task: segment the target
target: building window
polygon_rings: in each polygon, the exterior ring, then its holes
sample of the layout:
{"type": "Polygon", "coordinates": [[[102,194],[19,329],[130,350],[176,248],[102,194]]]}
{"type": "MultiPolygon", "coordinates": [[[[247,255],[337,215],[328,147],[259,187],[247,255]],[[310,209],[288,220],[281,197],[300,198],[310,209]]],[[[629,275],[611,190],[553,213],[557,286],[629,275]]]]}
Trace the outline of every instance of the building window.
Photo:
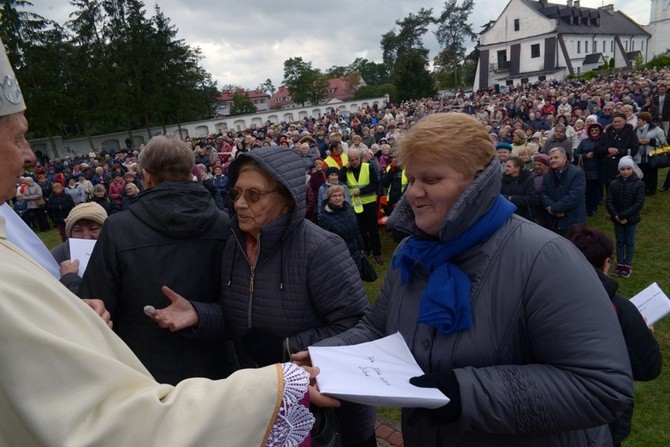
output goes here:
{"type": "Polygon", "coordinates": [[[520,28],[520,24],[519,19],[514,19],[514,31],[519,31],[520,28]]]}
{"type": "Polygon", "coordinates": [[[625,41],[625,50],[627,53],[628,49],[628,41],[625,41]]]}
{"type": "Polygon", "coordinates": [[[588,47],[588,43],[590,42],[586,41],[583,43],[585,43],[584,48],[584,52],[588,54],[589,50],[588,47]]]}
{"type": "Polygon", "coordinates": [[[543,75],[538,77],[538,81],[546,81],[546,77],[547,76],[543,75]]]}
{"type": "Polygon", "coordinates": [[[613,53],[614,53],[614,40],[612,40],[611,43],[610,48],[610,52],[613,53]]]}
{"type": "Polygon", "coordinates": [[[644,52],[644,41],[641,41],[641,52],[644,52]]]}
{"type": "Polygon", "coordinates": [[[635,51],[635,41],[633,41],[635,40],[631,41],[631,51],[635,51]]]}
{"type": "Polygon", "coordinates": [[[501,69],[507,68],[508,64],[506,54],[506,50],[499,50],[497,53],[498,68],[501,69]]]}
{"type": "Polygon", "coordinates": [[[603,44],[602,47],[602,51],[605,52],[606,52],[606,42],[604,39],[602,43],[603,44]]]}
{"type": "Polygon", "coordinates": [[[534,44],[532,45],[531,46],[531,56],[532,58],[536,58],[540,57],[540,44],[534,44]]]}
{"type": "Polygon", "coordinates": [[[580,54],[581,52],[581,41],[577,41],[577,54],[580,54]]]}

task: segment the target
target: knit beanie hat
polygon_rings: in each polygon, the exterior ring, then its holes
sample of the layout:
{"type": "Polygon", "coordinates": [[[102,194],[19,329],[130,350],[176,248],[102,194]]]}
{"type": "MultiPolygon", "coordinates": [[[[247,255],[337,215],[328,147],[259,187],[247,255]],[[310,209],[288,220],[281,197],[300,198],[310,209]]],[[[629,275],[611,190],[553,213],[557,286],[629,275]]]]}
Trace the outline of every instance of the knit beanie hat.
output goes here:
{"type": "Polygon", "coordinates": [[[627,167],[634,168],[634,162],[631,156],[626,155],[619,160],[618,167],[619,170],[623,168],[623,167],[627,167]]]}
{"type": "Polygon", "coordinates": [[[83,203],[76,206],[72,209],[65,220],[65,232],[68,237],[71,237],[72,227],[79,221],[83,219],[87,219],[102,225],[107,217],[107,213],[103,207],[94,202],[89,202],[87,203],[83,203]]]}
{"type": "Polygon", "coordinates": [[[538,154],[533,157],[533,159],[534,161],[539,162],[543,164],[548,167],[550,167],[550,161],[549,157],[545,154],[538,154]]]}
{"type": "Polygon", "coordinates": [[[510,143],[503,141],[496,144],[496,151],[501,150],[507,150],[511,152],[512,150],[512,146],[510,143]]]}

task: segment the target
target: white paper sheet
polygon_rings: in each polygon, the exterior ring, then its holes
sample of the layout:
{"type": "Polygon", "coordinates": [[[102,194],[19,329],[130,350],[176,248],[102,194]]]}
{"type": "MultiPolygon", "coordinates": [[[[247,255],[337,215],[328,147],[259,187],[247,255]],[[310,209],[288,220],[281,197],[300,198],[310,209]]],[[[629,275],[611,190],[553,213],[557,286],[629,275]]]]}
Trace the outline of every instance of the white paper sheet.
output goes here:
{"type": "Polygon", "coordinates": [[[655,282],[629,300],[634,303],[646,321],[647,325],[652,325],[670,313],[670,300],[666,294],[660,288],[655,282]]]}
{"type": "Polygon", "coordinates": [[[70,254],[70,260],[79,260],[78,276],[83,277],[91,255],[96,242],[96,240],[82,239],[77,239],[69,238],[70,254]]]}
{"type": "Polygon", "coordinates": [[[312,364],[320,368],[320,372],[316,379],[320,391],[330,396],[357,403],[375,406],[437,408],[447,404],[450,400],[436,388],[420,388],[409,383],[409,378],[425,374],[414,359],[401,334],[397,333],[374,341],[350,346],[326,347],[308,347],[312,364]]]}

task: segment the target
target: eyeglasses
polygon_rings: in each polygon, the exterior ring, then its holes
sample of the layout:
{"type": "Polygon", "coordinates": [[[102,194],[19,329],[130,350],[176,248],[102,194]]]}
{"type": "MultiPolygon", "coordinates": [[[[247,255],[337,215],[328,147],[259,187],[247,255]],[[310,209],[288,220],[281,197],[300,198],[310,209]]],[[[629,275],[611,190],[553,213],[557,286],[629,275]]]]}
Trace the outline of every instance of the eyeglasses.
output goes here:
{"type": "Polygon", "coordinates": [[[254,204],[261,200],[263,195],[278,191],[275,189],[267,191],[260,191],[252,189],[241,190],[237,188],[229,188],[228,192],[233,202],[237,201],[242,194],[245,200],[250,204],[254,204]]]}

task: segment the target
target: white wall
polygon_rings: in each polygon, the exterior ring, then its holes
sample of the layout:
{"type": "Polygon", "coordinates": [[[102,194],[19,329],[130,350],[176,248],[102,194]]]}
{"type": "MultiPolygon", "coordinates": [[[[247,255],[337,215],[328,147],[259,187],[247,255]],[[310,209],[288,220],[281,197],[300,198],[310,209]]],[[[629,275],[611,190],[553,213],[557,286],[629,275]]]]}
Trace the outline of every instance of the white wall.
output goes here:
{"type": "MultiPolygon", "coordinates": [[[[181,123],[182,137],[203,137],[210,133],[216,133],[229,130],[245,130],[251,128],[255,125],[260,128],[267,120],[276,123],[283,121],[295,121],[304,116],[320,117],[335,110],[354,112],[364,107],[373,106],[384,107],[389,100],[388,96],[384,97],[350,101],[329,105],[320,105],[287,110],[271,111],[260,113],[230,117],[217,118],[193,122],[181,123]]],[[[55,142],[60,158],[70,154],[84,154],[90,151],[89,139],[84,138],[65,140],[61,137],[55,137],[55,142]]],[[[90,137],[97,149],[126,148],[125,141],[128,136],[127,131],[90,137]]],[[[137,129],[132,132],[135,147],[147,142],[153,136],[163,134],[163,129],[159,127],[150,128],[151,135],[148,135],[146,129],[137,129]]],[[[45,138],[29,140],[34,152],[39,150],[52,158],[54,155],[50,140],[45,138]]],[[[177,134],[180,128],[175,124],[166,126],[167,132],[177,134]]]]}

